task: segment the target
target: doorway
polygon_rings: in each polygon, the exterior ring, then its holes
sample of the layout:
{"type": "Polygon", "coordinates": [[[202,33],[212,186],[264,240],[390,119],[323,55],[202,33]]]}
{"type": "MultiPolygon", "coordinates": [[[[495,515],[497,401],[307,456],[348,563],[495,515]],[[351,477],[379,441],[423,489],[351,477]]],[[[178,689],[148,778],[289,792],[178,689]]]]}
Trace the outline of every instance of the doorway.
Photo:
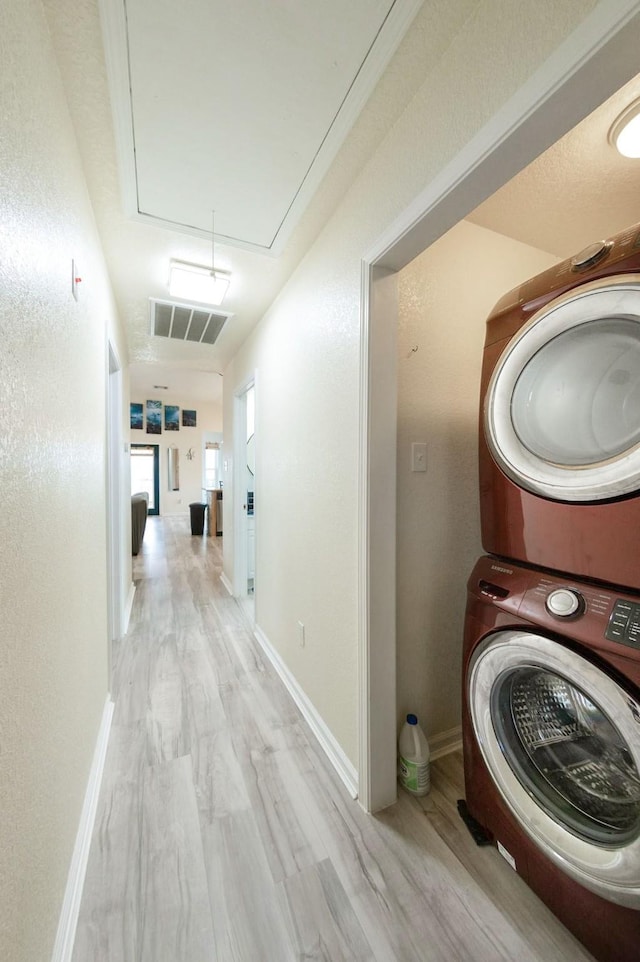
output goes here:
{"type": "Polygon", "coordinates": [[[107,445],[107,564],[108,626],[108,663],[109,683],[111,682],[113,645],[125,632],[124,602],[123,547],[124,543],[123,486],[121,453],[123,441],[122,426],[122,370],[118,355],[112,343],[107,340],[107,396],[106,400],[107,422],[106,429],[107,445]]]}
{"type": "Polygon", "coordinates": [[[149,495],[148,510],[149,515],[159,515],[159,445],[151,444],[139,444],[131,443],[131,495],[144,491],[149,495]]]}
{"type": "Polygon", "coordinates": [[[360,723],[359,798],[364,808],[373,811],[386,807],[396,799],[395,561],[390,560],[388,546],[396,541],[395,514],[385,523],[385,537],[380,537],[378,515],[373,509],[380,491],[395,491],[396,443],[395,405],[396,401],[396,348],[393,323],[396,273],[458,222],[637,73],[637,62],[634,52],[640,32],[640,3],[631,3],[622,8],[612,4],[601,4],[597,15],[587,16],[579,28],[440,174],[362,258],[363,281],[361,395],[362,410],[360,500],[360,723]]]}
{"type": "Polygon", "coordinates": [[[222,458],[223,436],[221,432],[203,432],[202,445],[203,485],[204,497],[208,506],[207,519],[207,535],[216,537],[223,535],[223,462],[222,458]]]}
{"type": "Polygon", "coordinates": [[[242,605],[252,624],[255,623],[256,573],[256,399],[255,378],[251,378],[234,397],[234,460],[236,468],[234,474],[234,532],[235,536],[234,593],[242,605]]]}

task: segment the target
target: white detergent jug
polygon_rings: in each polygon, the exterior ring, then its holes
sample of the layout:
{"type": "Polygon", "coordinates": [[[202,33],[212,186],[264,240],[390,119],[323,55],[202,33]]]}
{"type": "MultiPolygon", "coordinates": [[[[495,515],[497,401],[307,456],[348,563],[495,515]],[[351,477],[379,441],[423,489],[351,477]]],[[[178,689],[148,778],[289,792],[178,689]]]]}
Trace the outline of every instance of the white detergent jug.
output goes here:
{"type": "Polygon", "coordinates": [[[398,742],[398,759],[399,779],[402,786],[409,792],[417,796],[426,795],[430,789],[430,754],[428,742],[418,722],[417,716],[409,713],[401,730],[398,742]]]}

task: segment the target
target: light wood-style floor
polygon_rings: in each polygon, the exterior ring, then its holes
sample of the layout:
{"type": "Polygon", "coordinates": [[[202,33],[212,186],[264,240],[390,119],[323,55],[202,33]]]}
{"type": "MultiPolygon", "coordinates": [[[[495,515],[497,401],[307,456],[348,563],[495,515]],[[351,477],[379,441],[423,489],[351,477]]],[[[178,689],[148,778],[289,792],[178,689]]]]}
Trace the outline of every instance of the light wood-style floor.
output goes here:
{"type": "Polygon", "coordinates": [[[115,712],[72,962],[284,962],[308,960],[375,962],[514,962],[585,962],[591,958],[519,879],[493,848],[477,848],[457,814],[456,801],[462,794],[462,759],[458,752],[433,763],[431,794],[421,802],[403,793],[395,806],[376,816],[367,816],[345,791],[281,683],[256,644],[244,615],[220,583],[221,539],[191,536],[187,518],[149,518],[141,553],[134,561],[136,595],[130,630],[115,652],[113,693],[115,712]]]}

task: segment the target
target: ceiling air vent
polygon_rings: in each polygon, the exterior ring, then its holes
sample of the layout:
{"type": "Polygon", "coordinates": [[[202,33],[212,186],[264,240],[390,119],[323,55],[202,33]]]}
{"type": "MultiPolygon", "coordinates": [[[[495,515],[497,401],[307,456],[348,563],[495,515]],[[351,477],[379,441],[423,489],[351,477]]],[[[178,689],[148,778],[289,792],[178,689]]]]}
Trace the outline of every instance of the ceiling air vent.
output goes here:
{"type": "Polygon", "coordinates": [[[150,300],[151,318],[151,335],[182,341],[213,345],[232,314],[219,311],[214,311],[177,302],[152,299],[150,300]]]}

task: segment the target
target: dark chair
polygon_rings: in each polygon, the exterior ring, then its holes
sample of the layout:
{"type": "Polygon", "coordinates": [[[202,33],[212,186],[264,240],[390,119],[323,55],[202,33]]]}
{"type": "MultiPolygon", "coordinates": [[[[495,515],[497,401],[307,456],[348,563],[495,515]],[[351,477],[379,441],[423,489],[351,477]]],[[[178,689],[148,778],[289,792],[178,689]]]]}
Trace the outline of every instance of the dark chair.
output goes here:
{"type": "Polygon", "coordinates": [[[132,553],[135,557],[139,552],[144,535],[148,510],[149,495],[145,492],[139,492],[131,496],[131,511],[132,515],[131,519],[132,535],[132,553]]]}

